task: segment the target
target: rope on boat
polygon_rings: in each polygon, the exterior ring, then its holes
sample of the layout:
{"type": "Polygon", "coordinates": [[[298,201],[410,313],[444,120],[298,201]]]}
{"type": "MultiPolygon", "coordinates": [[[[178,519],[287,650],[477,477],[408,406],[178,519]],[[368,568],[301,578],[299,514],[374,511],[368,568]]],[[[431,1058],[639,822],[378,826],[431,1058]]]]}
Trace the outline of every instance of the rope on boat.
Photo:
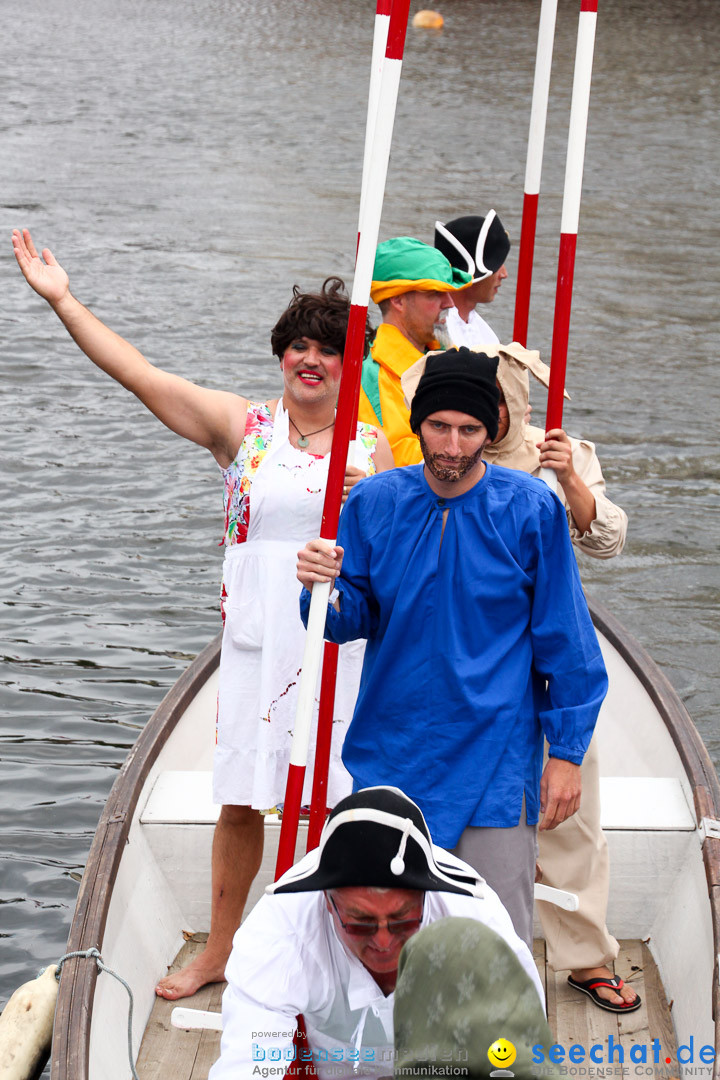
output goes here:
{"type": "Polygon", "coordinates": [[[99,973],[106,972],[114,977],[126,990],[129,998],[128,1011],[128,1054],[131,1073],[134,1080],[140,1080],[134,1066],[132,1044],[132,1024],[134,1000],[132,991],[128,983],[116,972],[105,965],[98,949],[93,947],[85,951],[78,951],[65,954],[58,962],[55,977],[59,982],[65,960],[73,958],[95,959],[99,973]]]}

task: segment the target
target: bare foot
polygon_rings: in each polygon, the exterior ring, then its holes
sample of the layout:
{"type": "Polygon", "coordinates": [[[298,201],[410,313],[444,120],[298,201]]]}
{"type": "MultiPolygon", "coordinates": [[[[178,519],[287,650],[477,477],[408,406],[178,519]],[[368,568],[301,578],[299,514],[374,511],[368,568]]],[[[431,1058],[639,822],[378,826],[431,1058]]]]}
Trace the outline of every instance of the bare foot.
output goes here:
{"type": "Polygon", "coordinates": [[[224,973],[227,960],[227,956],[218,959],[207,955],[207,949],[184,968],[161,979],[155,989],[157,995],[168,1000],[176,1000],[192,996],[206,984],[224,981],[224,973]]]}
{"type": "MultiPolygon", "coordinates": [[[[617,992],[607,987],[598,987],[595,992],[598,996],[612,1004],[619,1006],[626,1004],[632,1004],[637,998],[637,993],[625,982],[617,992]]],[[[595,979],[613,979],[613,974],[607,966],[599,966],[586,969],[577,969],[570,972],[572,978],[579,982],[583,982],[595,979]]]]}

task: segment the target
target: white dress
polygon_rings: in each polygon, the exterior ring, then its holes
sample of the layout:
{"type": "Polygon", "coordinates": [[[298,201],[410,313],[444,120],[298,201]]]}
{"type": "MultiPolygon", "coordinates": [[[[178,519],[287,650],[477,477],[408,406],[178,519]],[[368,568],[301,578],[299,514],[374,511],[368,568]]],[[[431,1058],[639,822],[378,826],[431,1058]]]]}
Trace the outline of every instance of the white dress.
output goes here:
{"type": "MultiPolygon", "coordinates": [[[[231,468],[223,471],[227,483],[240,485],[251,470],[252,474],[246,541],[231,543],[226,552],[223,583],[225,620],[220,665],[217,742],[214,761],[214,801],[218,804],[246,805],[267,810],[284,800],[305,635],[299,612],[300,583],[296,576],[297,552],[319,532],[330,456],[318,457],[291,446],[287,413],[279,401],[274,421],[266,414],[262,439],[254,438],[252,454],[262,442],[259,464],[240,459],[243,446],[231,468]]],[[[340,759],[342,743],[353,712],[358,689],[365,644],[360,640],[340,647],[327,799],[329,807],[351,792],[352,781],[340,759]]],[[[359,425],[355,464],[367,472],[374,471],[372,457],[377,434],[366,425],[359,425]]],[[[315,744],[315,719],[303,792],[303,805],[310,802],[315,744]]]]}

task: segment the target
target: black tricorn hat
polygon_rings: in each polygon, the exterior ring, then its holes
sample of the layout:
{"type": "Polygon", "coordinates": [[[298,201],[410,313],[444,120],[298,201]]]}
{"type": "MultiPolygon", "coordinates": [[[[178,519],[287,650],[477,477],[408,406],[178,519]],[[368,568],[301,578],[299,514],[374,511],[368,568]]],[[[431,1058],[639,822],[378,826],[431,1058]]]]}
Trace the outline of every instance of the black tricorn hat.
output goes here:
{"type": "Polygon", "coordinates": [[[482,879],[468,867],[433,845],[425,820],[418,806],[397,788],[382,786],[363,789],[341,800],[334,809],[324,827],[319,846],[265,891],[276,894],[353,887],[369,887],[451,892],[475,896],[482,896],[482,879]]]}
{"type": "Polygon", "coordinates": [[[457,218],[445,224],[436,220],[435,227],[434,246],[449,260],[452,266],[470,273],[474,282],[483,280],[501,268],[505,262],[510,249],[510,241],[508,235],[495,211],[491,209],[486,216],[466,216],[457,218]]]}

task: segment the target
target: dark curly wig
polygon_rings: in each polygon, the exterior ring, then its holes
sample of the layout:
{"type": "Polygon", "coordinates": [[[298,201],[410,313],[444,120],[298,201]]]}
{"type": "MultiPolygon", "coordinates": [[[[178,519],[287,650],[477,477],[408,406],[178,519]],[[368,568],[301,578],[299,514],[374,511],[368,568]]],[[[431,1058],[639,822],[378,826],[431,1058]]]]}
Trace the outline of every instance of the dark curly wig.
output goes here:
{"type": "MultiPolygon", "coordinates": [[[[342,355],[344,351],[350,305],[350,301],[344,282],[339,277],[329,277],[324,281],[320,293],[301,293],[298,285],[293,286],[293,299],[272,330],[271,343],[273,354],[281,359],[289,346],[298,338],[305,337],[331,346],[342,355]]],[[[365,334],[365,354],[375,332],[367,322],[365,334]]]]}

